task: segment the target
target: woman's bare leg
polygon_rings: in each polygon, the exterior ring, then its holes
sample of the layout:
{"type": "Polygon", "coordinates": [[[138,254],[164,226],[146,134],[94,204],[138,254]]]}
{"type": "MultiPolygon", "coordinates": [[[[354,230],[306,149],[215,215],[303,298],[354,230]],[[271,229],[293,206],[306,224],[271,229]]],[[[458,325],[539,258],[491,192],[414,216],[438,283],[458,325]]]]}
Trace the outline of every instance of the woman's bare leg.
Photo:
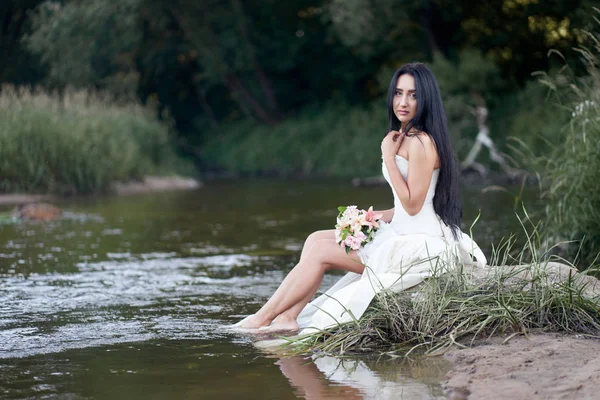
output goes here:
{"type": "MultiPolygon", "coordinates": [[[[307,255],[316,243],[320,240],[324,239],[328,239],[335,240],[334,230],[322,230],[311,233],[307,238],[303,246],[300,258],[300,261],[304,261],[307,255]]],[[[253,315],[242,321],[241,326],[247,328],[254,328],[269,325],[270,322],[263,325],[256,325],[253,320],[254,320],[254,315],[253,315]]],[[[320,282],[315,284],[313,289],[308,292],[312,292],[312,294],[307,294],[308,302],[320,286],[320,282]]],[[[273,295],[272,298],[281,290],[285,279],[284,280],[276,291],[273,295]]]]}
{"type": "Polygon", "coordinates": [[[297,318],[300,313],[303,309],[310,301],[319,288],[320,287],[320,283],[312,288],[304,298],[280,314],[273,320],[272,324],[268,327],[269,331],[275,332],[282,331],[295,331],[299,329],[297,318]]]}
{"type": "Polygon", "coordinates": [[[289,310],[281,319],[283,323],[289,321],[295,323],[295,319],[302,309],[310,300],[322,282],[323,276],[327,270],[335,268],[360,273],[364,270],[364,266],[354,251],[348,254],[336,243],[331,231],[320,231],[310,235],[305,244],[300,261],[286,277],[277,290],[265,305],[256,314],[246,319],[240,326],[244,328],[256,328],[268,325],[279,315],[289,310]]]}
{"type": "Polygon", "coordinates": [[[312,248],[318,241],[323,240],[335,240],[335,234],[333,228],[329,230],[324,230],[316,231],[310,234],[307,238],[303,246],[302,251],[300,257],[300,261],[304,260],[310,252],[312,248]]]}
{"type": "MultiPolygon", "coordinates": [[[[303,309],[310,301],[319,288],[321,283],[320,281],[307,293],[306,297],[276,317],[273,322],[273,330],[289,331],[298,330],[298,325],[296,321],[297,317],[303,309]]],[[[335,241],[335,237],[334,230],[324,230],[315,232],[308,237],[303,247],[302,252],[300,257],[300,261],[304,261],[315,244],[323,240],[328,241],[335,241]]]]}
{"type": "MultiPolygon", "coordinates": [[[[284,331],[295,331],[299,329],[297,321],[298,316],[305,306],[310,302],[314,295],[318,291],[321,281],[319,284],[315,285],[308,293],[306,297],[288,309],[277,316],[269,327],[269,331],[273,332],[284,331]]],[[[352,268],[348,265],[332,265],[326,270],[333,269],[340,269],[357,273],[362,273],[365,267],[357,257],[350,262],[356,263],[354,268],[352,268]]],[[[319,243],[317,247],[323,247],[324,243],[319,243]]],[[[334,245],[339,246],[336,242],[334,245]]]]}
{"type": "MultiPolygon", "coordinates": [[[[321,285],[321,282],[317,282],[308,292],[305,298],[277,316],[273,322],[273,324],[283,325],[284,330],[294,330],[299,328],[296,322],[296,317],[302,310],[306,304],[308,304],[321,285]]],[[[300,261],[304,261],[311,250],[316,243],[322,240],[335,240],[334,230],[323,230],[314,232],[310,235],[308,237],[303,247],[300,258],[300,261]]]]}

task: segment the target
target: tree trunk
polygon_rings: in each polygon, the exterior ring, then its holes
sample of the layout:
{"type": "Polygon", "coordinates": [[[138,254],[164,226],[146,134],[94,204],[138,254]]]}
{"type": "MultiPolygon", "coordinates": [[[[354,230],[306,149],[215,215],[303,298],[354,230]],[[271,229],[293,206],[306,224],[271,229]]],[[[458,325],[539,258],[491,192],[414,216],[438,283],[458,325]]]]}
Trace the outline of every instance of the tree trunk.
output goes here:
{"type": "Polygon", "coordinates": [[[8,63],[11,62],[11,53],[17,48],[20,36],[22,26],[26,19],[27,13],[23,10],[16,9],[9,4],[6,10],[1,17],[2,21],[0,33],[0,82],[5,81],[3,76],[8,63]]]}
{"type": "Polygon", "coordinates": [[[237,98],[239,102],[244,102],[240,106],[244,107],[245,106],[249,107],[255,114],[258,119],[267,124],[273,126],[277,124],[277,119],[273,118],[251,94],[243,84],[237,75],[231,72],[226,78],[227,85],[232,92],[237,98]]]}
{"type": "Polygon", "coordinates": [[[212,108],[208,102],[206,97],[206,93],[199,81],[198,83],[196,78],[194,78],[194,88],[200,102],[200,104],[204,112],[208,116],[210,127],[214,130],[218,129],[218,123],[214,112],[212,108]]]}
{"type": "Polygon", "coordinates": [[[422,25],[427,41],[431,56],[432,55],[441,51],[436,41],[434,33],[432,27],[433,10],[432,9],[433,5],[432,5],[430,0],[426,0],[424,3],[423,11],[421,15],[421,19],[422,25]]]}
{"type": "Polygon", "coordinates": [[[247,27],[247,17],[239,0],[230,0],[233,9],[237,16],[238,28],[247,47],[254,70],[256,74],[267,104],[271,111],[278,115],[278,106],[275,93],[269,80],[257,59],[255,49],[250,40],[247,27]]]}
{"type": "MultiPolygon", "coordinates": [[[[181,28],[188,40],[196,46],[198,50],[210,56],[214,61],[212,66],[220,76],[230,93],[233,100],[237,103],[241,110],[246,112],[249,110],[256,119],[269,125],[274,125],[278,122],[277,118],[273,117],[270,112],[257,101],[243,84],[236,72],[229,66],[217,44],[218,43],[217,36],[206,19],[204,21],[196,22],[202,24],[207,36],[206,40],[199,40],[192,34],[189,27],[193,26],[181,12],[173,7],[169,9],[171,14],[181,28]]],[[[208,11],[204,3],[200,2],[202,9],[202,15],[205,16],[208,11]]]]}
{"type": "Polygon", "coordinates": [[[483,146],[487,148],[493,161],[497,162],[506,173],[512,176],[515,172],[507,163],[502,155],[497,150],[492,140],[489,135],[489,129],[487,125],[488,109],[485,101],[479,93],[474,93],[473,95],[478,105],[475,108],[472,112],[476,118],[479,132],[478,133],[475,142],[466,158],[461,164],[462,169],[472,168],[478,171],[481,175],[485,175],[485,167],[475,162],[475,161],[483,146]]]}

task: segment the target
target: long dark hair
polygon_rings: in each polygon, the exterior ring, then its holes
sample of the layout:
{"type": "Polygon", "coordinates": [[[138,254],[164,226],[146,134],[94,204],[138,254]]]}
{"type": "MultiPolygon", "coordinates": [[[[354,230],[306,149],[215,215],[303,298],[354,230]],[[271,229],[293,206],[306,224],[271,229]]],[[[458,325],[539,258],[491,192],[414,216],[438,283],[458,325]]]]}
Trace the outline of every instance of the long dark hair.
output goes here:
{"type": "Polygon", "coordinates": [[[388,100],[388,132],[392,130],[400,131],[401,124],[394,112],[393,103],[398,78],[402,75],[407,74],[411,75],[415,81],[417,101],[417,111],[415,117],[407,123],[404,129],[408,136],[413,136],[408,134],[413,129],[419,132],[425,132],[434,140],[440,162],[440,171],[433,201],[435,213],[450,227],[455,237],[458,237],[462,215],[462,204],[460,198],[457,178],[458,174],[456,163],[451,144],[447,120],[443,106],[440,91],[434,75],[426,65],[421,63],[411,63],[403,66],[394,73],[389,87],[388,100]]]}

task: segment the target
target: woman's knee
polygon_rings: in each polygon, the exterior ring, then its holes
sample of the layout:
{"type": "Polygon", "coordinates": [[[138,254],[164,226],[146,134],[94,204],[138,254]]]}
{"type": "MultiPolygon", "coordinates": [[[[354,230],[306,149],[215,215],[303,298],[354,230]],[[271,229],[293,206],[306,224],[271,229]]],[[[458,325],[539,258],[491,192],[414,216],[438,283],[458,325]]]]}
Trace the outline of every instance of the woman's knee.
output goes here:
{"type": "Polygon", "coordinates": [[[312,241],[310,242],[312,242],[324,239],[334,238],[334,234],[332,230],[317,230],[319,231],[315,231],[308,235],[306,242],[312,241]]]}
{"type": "Polygon", "coordinates": [[[334,235],[332,231],[323,230],[313,232],[309,235],[305,241],[302,253],[305,255],[309,251],[311,251],[312,247],[318,242],[325,239],[330,239],[328,238],[334,239],[334,235]]]}
{"type": "Polygon", "coordinates": [[[307,263],[318,267],[324,272],[335,269],[339,269],[358,273],[362,273],[364,269],[362,262],[358,257],[355,252],[348,254],[336,243],[334,239],[321,239],[314,244],[304,259],[307,263]]]}
{"type": "Polygon", "coordinates": [[[307,249],[305,256],[305,260],[311,264],[317,266],[325,271],[329,270],[331,267],[330,258],[331,260],[332,244],[332,239],[328,238],[321,238],[314,241],[310,249],[307,249]]]}

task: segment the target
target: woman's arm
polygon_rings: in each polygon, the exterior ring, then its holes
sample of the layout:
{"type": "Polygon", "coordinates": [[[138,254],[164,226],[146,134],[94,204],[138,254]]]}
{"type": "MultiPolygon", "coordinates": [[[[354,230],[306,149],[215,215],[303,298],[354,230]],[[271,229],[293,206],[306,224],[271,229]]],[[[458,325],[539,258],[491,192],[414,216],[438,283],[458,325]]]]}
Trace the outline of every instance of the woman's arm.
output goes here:
{"type": "Polygon", "coordinates": [[[392,132],[389,133],[382,144],[382,151],[385,164],[388,171],[393,189],[400,200],[405,211],[410,215],[415,215],[422,209],[431,180],[433,171],[437,160],[437,154],[433,140],[427,135],[410,136],[403,139],[408,141],[406,145],[408,150],[408,176],[405,181],[396,163],[395,157],[400,145],[396,143],[389,137],[392,132]]]}
{"type": "Polygon", "coordinates": [[[382,214],[381,220],[382,220],[387,223],[391,222],[392,219],[394,214],[394,208],[390,208],[392,209],[377,211],[375,211],[373,212],[378,213],[382,214]]]}

